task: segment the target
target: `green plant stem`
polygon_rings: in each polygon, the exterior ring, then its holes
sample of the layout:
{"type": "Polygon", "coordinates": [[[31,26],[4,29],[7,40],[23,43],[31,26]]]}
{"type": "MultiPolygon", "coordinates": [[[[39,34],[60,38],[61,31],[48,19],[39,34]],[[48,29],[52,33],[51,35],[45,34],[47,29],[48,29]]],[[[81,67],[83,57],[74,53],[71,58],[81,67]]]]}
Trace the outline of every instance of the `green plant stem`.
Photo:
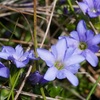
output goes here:
{"type": "Polygon", "coordinates": [[[12,33],[11,29],[10,31],[9,28],[8,28],[4,25],[2,25],[4,24],[0,22],[0,25],[4,28],[11,33],[12,33]]]}
{"type": "Polygon", "coordinates": [[[7,100],[10,100],[10,97],[12,93],[17,82],[21,72],[22,72],[22,69],[20,69],[17,76],[15,81],[13,85],[9,94],[7,100]]]}
{"type": "Polygon", "coordinates": [[[72,11],[73,13],[74,11],[73,7],[71,1],[71,0],[67,0],[72,11]]]}
{"type": "MultiPolygon", "coordinates": [[[[34,49],[34,53],[36,57],[38,57],[37,52],[37,19],[36,8],[36,4],[37,0],[33,0],[34,5],[33,8],[34,13],[33,16],[34,21],[33,24],[34,29],[33,34],[33,39],[34,49]]],[[[31,72],[35,72],[33,71],[38,70],[38,66],[37,61],[34,61],[33,67],[34,66],[31,71],[31,72]]]]}
{"type": "Polygon", "coordinates": [[[14,93],[12,93],[12,100],[14,100],[14,93]]]}
{"type": "Polygon", "coordinates": [[[42,95],[44,100],[46,100],[46,98],[43,87],[40,88],[41,92],[42,95]]]}
{"type": "Polygon", "coordinates": [[[86,100],[90,100],[90,98],[96,87],[100,79],[100,76],[99,76],[96,82],[90,92],[86,99],[86,100]]]}
{"type": "Polygon", "coordinates": [[[17,24],[19,20],[18,18],[14,27],[14,29],[9,39],[8,44],[9,46],[9,43],[11,40],[16,30],[16,28],[17,24]]]}
{"type": "Polygon", "coordinates": [[[77,17],[74,11],[73,4],[72,6],[71,0],[67,0],[72,12],[77,20],[77,17]]]}
{"type": "MultiPolygon", "coordinates": [[[[12,100],[14,100],[14,93],[12,91],[12,100]]],[[[10,83],[11,81],[11,74],[9,78],[10,79],[10,83]]],[[[11,84],[12,84],[13,83],[11,83],[11,84]]]]}

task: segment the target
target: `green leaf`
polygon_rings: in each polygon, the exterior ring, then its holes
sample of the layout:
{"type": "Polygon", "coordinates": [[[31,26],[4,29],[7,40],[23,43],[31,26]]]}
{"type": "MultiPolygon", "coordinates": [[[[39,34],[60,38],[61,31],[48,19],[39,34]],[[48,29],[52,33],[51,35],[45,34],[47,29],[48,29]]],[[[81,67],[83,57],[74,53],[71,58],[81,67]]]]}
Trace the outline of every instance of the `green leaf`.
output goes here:
{"type": "Polygon", "coordinates": [[[54,86],[56,87],[51,87],[49,90],[50,96],[54,97],[60,94],[62,90],[62,88],[58,86],[54,86]]]}
{"type": "Polygon", "coordinates": [[[100,22],[96,22],[94,26],[96,27],[96,29],[100,31],[100,22]]]}
{"type": "Polygon", "coordinates": [[[0,100],[5,100],[8,96],[9,92],[10,91],[6,89],[2,89],[0,92],[0,100]]]}

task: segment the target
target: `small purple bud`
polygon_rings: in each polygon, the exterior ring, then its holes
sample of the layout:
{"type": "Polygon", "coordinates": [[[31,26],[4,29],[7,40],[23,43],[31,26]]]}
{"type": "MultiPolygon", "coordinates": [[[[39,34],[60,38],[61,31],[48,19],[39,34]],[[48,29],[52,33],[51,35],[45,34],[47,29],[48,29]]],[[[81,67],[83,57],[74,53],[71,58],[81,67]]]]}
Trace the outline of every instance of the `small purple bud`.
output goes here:
{"type": "Polygon", "coordinates": [[[60,0],[60,4],[65,4],[66,0],[60,0]]]}
{"type": "Polygon", "coordinates": [[[68,14],[68,10],[65,6],[63,9],[64,14],[68,14]]]}
{"type": "Polygon", "coordinates": [[[34,73],[31,73],[28,79],[31,83],[33,85],[40,84],[44,84],[48,82],[48,81],[43,78],[43,75],[40,74],[39,71],[35,71],[34,73]]]}

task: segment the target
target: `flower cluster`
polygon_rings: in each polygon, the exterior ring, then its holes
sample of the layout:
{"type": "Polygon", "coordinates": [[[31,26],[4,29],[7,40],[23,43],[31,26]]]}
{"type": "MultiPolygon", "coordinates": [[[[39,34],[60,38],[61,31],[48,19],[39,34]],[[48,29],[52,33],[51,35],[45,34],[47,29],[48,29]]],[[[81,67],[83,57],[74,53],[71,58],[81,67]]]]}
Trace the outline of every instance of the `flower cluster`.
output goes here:
{"type": "MultiPolygon", "coordinates": [[[[50,51],[47,50],[42,48],[37,48],[37,52],[40,58],[45,61],[48,67],[49,67],[45,74],[43,75],[42,75],[37,71],[33,73],[29,76],[29,81],[34,85],[40,83],[38,84],[43,84],[49,82],[47,81],[52,81],[57,78],[60,79],[66,79],[75,86],[77,86],[79,82],[78,83],[78,79],[75,74],[77,73],[79,68],[81,67],[80,64],[82,62],[86,60],[87,61],[94,67],[96,67],[98,63],[98,57],[94,54],[100,50],[98,49],[100,49],[98,44],[100,43],[100,34],[94,35],[94,32],[91,30],[87,29],[86,24],[84,21],[85,20],[80,20],[77,26],[77,29],[71,32],[69,36],[63,36],[59,37],[58,41],[56,44],[52,45],[50,51]]],[[[3,47],[0,53],[0,58],[7,60],[9,60],[16,65],[17,68],[21,68],[26,66],[27,63],[28,65],[29,60],[37,60],[34,55],[34,53],[32,50],[24,52],[24,51],[21,45],[18,45],[14,48],[10,46],[3,46],[3,47]]],[[[8,78],[10,72],[8,68],[6,67],[0,62],[0,76],[3,77],[8,78]]]]}
{"type": "Polygon", "coordinates": [[[78,23],[77,27],[77,31],[72,31],[70,34],[70,36],[65,36],[59,37],[59,39],[57,43],[55,45],[51,46],[51,50],[49,51],[45,49],[39,48],[37,50],[39,57],[44,60],[49,67],[47,71],[44,76],[44,79],[51,81],[55,79],[55,78],[62,79],[66,78],[75,86],[79,85],[78,84],[78,80],[76,76],[73,74],[76,74],[77,73],[79,68],[80,68],[80,63],[85,60],[87,60],[93,67],[97,66],[98,60],[97,55],[96,57],[95,53],[98,52],[99,48],[98,44],[100,43],[100,34],[94,36],[94,32],[92,30],[88,30],[84,21],[82,20],[78,23]]]}
{"type": "Polygon", "coordinates": [[[100,0],[83,0],[83,2],[78,2],[78,4],[83,12],[85,13],[83,14],[88,14],[89,16],[93,18],[94,17],[96,17],[100,15],[100,0]]]}
{"type": "MultiPolygon", "coordinates": [[[[34,55],[34,52],[32,50],[28,51],[25,52],[25,54],[21,45],[17,45],[15,48],[15,50],[13,47],[9,46],[3,46],[2,51],[0,53],[0,58],[7,60],[9,60],[15,64],[17,68],[21,68],[26,66],[26,63],[27,65],[30,59],[36,60],[34,59],[36,59],[34,55]]],[[[9,77],[9,73],[10,73],[8,68],[6,67],[0,62],[0,76],[8,78],[6,77],[9,77]]]]}

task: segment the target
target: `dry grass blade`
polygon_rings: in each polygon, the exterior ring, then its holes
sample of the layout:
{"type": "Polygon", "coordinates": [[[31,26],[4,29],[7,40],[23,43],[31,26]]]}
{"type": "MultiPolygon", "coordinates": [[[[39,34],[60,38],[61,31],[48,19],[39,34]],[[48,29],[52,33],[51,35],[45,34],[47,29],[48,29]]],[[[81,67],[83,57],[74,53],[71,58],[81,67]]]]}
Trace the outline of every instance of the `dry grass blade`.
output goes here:
{"type": "Polygon", "coordinates": [[[49,20],[47,28],[42,42],[40,48],[42,47],[47,36],[48,32],[51,22],[53,15],[56,4],[57,0],[55,0],[54,3],[54,4],[50,18],[50,20],[49,20]]]}

